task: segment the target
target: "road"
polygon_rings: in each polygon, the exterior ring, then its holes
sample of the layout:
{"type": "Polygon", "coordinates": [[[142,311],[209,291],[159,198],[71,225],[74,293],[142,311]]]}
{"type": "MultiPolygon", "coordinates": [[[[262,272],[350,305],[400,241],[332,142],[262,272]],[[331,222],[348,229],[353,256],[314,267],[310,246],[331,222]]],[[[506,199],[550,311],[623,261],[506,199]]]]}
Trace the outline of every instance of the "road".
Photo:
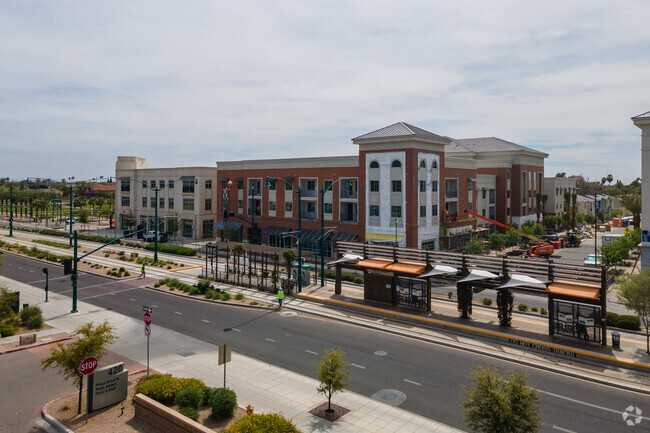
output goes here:
{"type": "MultiPolygon", "coordinates": [[[[399,405],[403,409],[465,429],[460,402],[472,371],[478,365],[491,365],[502,371],[521,367],[529,376],[531,385],[543,393],[541,412],[545,432],[570,431],[578,432],[615,431],[630,431],[623,421],[622,412],[630,405],[641,407],[647,417],[650,412],[650,397],[533,368],[523,367],[484,356],[358,326],[351,325],[307,314],[229,307],[171,296],[139,287],[143,280],[115,281],[101,276],[82,274],[79,279],[79,299],[138,319],[142,318],[142,305],[152,305],[154,326],[162,326],[214,344],[233,343],[233,349],[240,353],[311,377],[315,375],[315,362],[319,360],[325,349],[340,348],[344,351],[346,360],[351,363],[350,390],[368,396],[379,393],[389,399],[388,403],[400,403],[400,396],[407,398],[399,405]]],[[[50,268],[50,291],[70,295],[69,277],[63,276],[61,268],[6,253],[0,275],[44,288],[42,267],[50,268]]],[[[645,418],[642,425],[650,425],[650,419],[645,418]]]]}

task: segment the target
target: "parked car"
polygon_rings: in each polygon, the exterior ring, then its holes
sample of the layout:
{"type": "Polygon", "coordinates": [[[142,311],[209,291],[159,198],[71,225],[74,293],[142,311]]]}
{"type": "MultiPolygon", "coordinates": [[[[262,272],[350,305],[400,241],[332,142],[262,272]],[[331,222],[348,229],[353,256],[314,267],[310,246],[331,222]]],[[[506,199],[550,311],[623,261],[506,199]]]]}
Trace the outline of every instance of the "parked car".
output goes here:
{"type": "Polygon", "coordinates": [[[585,259],[584,264],[586,266],[600,266],[601,264],[601,256],[599,255],[597,256],[593,254],[591,254],[585,259]]]}
{"type": "MultiPolygon", "coordinates": [[[[143,238],[144,242],[154,242],[155,237],[156,233],[155,231],[149,231],[144,233],[143,238]]],[[[161,243],[167,242],[168,238],[165,232],[158,232],[158,242],[163,242],[161,243]]]]}
{"type": "MultiPolygon", "coordinates": [[[[73,224],[77,223],[78,220],[75,216],[74,218],[73,216],[72,221],[73,224]]],[[[70,224],[70,219],[68,219],[64,221],[66,225],[70,224]]]]}

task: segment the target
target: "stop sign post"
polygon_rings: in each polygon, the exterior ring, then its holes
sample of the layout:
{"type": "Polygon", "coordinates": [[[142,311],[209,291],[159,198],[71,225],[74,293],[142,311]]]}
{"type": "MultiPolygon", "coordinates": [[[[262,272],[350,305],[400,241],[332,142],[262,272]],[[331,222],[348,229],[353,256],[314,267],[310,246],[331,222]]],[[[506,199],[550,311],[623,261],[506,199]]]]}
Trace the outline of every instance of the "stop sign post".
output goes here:
{"type": "Polygon", "coordinates": [[[144,322],[146,326],[150,326],[152,321],[151,318],[151,316],[149,312],[145,312],[144,315],[144,322]]]}
{"type": "Polygon", "coordinates": [[[151,330],[150,326],[152,322],[151,316],[152,308],[147,306],[143,306],[143,311],[145,311],[143,319],[145,324],[145,334],[147,338],[147,374],[149,374],[149,339],[151,334],[151,330]]]}
{"type": "Polygon", "coordinates": [[[92,356],[89,356],[82,361],[79,367],[79,369],[80,373],[84,375],[88,375],[94,372],[98,365],[98,361],[96,357],[92,356]]]}

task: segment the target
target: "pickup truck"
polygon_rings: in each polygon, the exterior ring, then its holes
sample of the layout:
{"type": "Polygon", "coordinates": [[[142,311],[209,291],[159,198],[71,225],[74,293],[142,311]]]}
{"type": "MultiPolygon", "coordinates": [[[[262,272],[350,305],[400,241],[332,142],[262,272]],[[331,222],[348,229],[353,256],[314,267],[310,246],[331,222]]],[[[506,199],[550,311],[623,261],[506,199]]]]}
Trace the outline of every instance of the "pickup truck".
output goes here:
{"type": "MultiPolygon", "coordinates": [[[[154,242],[156,232],[154,231],[148,231],[143,234],[143,237],[144,241],[149,242],[154,242]]],[[[163,243],[168,241],[166,233],[162,232],[158,232],[158,242],[159,242],[163,243]]]]}

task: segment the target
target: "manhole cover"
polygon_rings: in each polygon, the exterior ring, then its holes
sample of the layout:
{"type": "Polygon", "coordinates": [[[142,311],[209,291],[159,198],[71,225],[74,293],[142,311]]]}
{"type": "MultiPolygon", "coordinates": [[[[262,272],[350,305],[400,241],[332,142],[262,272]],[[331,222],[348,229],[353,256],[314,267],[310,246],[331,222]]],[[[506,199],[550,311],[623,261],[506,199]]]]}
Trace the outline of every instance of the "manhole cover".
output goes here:
{"type": "Polygon", "coordinates": [[[293,317],[297,315],[297,313],[295,312],[285,311],[287,312],[281,312],[280,315],[284,317],[293,317]]]}
{"type": "Polygon", "coordinates": [[[377,392],[372,395],[371,398],[381,401],[394,406],[400,406],[407,398],[406,394],[398,390],[390,389],[385,389],[377,392]]]}
{"type": "Polygon", "coordinates": [[[378,356],[387,356],[388,353],[385,351],[377,351],[373,353],[375,354],[373,355],[378,356]]]}
{"type": "Polygon", "coordinates": [[[188,357],[193,355],[196,353],[188,350],[182,349],[175,352],[177,354],[184,357],[188,357]]]}

